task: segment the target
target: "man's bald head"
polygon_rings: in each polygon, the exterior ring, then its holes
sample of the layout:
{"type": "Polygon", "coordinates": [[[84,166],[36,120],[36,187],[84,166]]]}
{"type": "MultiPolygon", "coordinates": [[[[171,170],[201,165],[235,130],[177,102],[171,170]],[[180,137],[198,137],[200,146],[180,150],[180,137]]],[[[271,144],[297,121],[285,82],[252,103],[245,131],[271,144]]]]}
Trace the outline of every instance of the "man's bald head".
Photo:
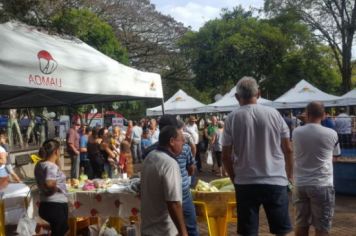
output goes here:
{"type": "Polygon", "coordinates": [[[306,108],[307,115],[309,119],[323,119],[325,114],[325,112],[324,105],[320,102],[312,102],[308,104],[306,108]]]}

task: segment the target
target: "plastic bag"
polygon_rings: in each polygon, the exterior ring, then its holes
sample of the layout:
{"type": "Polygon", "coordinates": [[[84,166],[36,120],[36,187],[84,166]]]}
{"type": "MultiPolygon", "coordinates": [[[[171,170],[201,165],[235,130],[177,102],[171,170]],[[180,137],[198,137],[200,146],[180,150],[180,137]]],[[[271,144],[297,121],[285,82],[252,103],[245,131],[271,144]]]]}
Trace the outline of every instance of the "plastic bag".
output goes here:
{"type": "Polygon", "coordinates": [[[89,235],[92,236],[120,236],[115,229],[107,226],[108,224],[108,219],[104,221],[104,222],[101,226],[97,224],[95,225],[91,225],[88,227],[89,231],[89,235]]]}
{"type": "Polygon", "coordinates": [[[213,162],[212,151],[208,150],[207,153],[207,164],[209,165],[213,165],[213,162]]]}
{"type": "Polygon", "coordinates": [[[35,220],[30,218],[26,215],[24,215],[19,221],[18,223],[16,232],[21,236],[31,236],[35,234],[36,234],[36,224],[37,224],[35,220]]]}
{"type": "Polygon", "coordinates": [[[103,231],[101,232],[100,232],[99,236],[119,236],[119,235],[115,229],[113,228],[105,227],[103,231]]]}

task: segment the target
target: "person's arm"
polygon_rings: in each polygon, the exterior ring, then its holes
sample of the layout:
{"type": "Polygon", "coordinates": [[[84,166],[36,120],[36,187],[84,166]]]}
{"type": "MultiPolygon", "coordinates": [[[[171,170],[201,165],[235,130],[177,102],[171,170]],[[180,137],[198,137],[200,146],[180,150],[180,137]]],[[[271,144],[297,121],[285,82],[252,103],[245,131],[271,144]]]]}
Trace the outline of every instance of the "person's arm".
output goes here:
{"type": "Polygon", "coordinates": [[[21,181],[21,180],[18,176],[13,170],[10,174],[13,179],[18,183],[22,182],[21,181]]]}
{"type": "Polygon", "coordinates": [[[72,151],[77,155],[81,154],[80,153],[79,150],[76,149],[73,143],[68,143],[68,146],[72,149],[70,150],[74,150],[72,151]]]}
{"type": "Polygon", "coordinates": [[[193,176],[195,172],[196,167],[195,164],[190,164],[192,165],[189,165],[187,169],[188,173],[189,176],[193,176]]]}
{"type": "Polygon", "coordinates": [[[169,213],[169,214],[175,225],[176,226],[179,233],[179,236],[188,236],[188,235],[184,221],[183,210],[180,202],[178,201],[168,201],[166,202],[169,213]]]}
{"type": "Polygon", "coordinates": [[[281,143],[281,147],[284,154],[285,160],[285,167],[288,180],[291,181],[293,180],[293,152],[291,143],[289,137],[287,138],[282,138],[281,143]]]}
{"type": "Polygon", "coordinates": [[[116,158],[117,156],[117,154],[111,150],[108,143],[106,142],[102,142],[100,145],[101,149],[105,151],[108,155],[109,158],[116,158]]]}
{"type": "Polygon", "coordinates": [[[196,153],[197,149],[196,151],[196,144],[195,146],[194,142],[191,142],[189,143],[193,157],[195,157],[196,153]]]}
{"type": "Polygon", "coordinates": [[[232,152],[232,145],[228,145],[230,146],[223,146],[222,149],[222,159],[224,167],[230,178],[232,182],[233,183],[234,183],[235,173],[234,175],[233,165],[232,156],[231,158],[232,152]]]}
{"type": "Polygon", "coordinates": [[[46,180],[44,186],[46,190],[45,193],[48,196],[50,196],[59,191],[59,189],[58,189],[56,184],[56,180],[46,180]]]}

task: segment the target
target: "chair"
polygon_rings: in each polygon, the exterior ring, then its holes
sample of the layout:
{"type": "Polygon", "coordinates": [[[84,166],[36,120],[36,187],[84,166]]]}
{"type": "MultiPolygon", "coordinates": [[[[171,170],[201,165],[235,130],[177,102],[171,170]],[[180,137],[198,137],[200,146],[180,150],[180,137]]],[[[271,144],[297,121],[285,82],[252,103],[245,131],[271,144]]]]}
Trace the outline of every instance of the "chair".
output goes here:
{"type": "Polygon", "coordinates": [[[224,234],[222,235],[226,235],[227,231],[228,222],[229,223],[237,223],[238,217],[237,219],[236,202],[228,202],[227,205],[226,215],[225,217],[224,234]]]}
{"type": "Polygon", "coordinates": [[[208,227],[208,231],[210,236],[213,236],[212,233],[210,224],[208,214],[207,207],[205,202],[197,201],[193,201],[193,203],[196,209],[197,219],[197,221],[202,222],[206,222],[208,227]]]}

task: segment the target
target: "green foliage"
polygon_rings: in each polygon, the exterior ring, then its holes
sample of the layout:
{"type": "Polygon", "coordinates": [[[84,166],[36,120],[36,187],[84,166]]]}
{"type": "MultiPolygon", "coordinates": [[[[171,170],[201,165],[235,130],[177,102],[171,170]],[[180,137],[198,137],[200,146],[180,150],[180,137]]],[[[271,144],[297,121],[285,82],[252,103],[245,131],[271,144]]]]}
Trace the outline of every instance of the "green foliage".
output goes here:
{"type": "Polygon", "coordinates": [[[306,79],[328,92],[336,92],[340,82],[340,77],[337,71],[331,52],[313,37],[307,26],[299,22],[293,14],[280,15],[270,20],[261,20],[252,16],[239,8],[235,8],[233,12],[224,12],[221,19],[217,19],[207,23],[197,32],[188,32],[180,42],[181,49],[190,60],[194,72],[196,76],[195,85],[201,91],[208,91],[211,97],[218,93],[225,93],[243,76],[253,76],[260,82],[263,96],[273,99],[279,96],[285,91],[302,79],[306,79]]]}
{"type": "Polygon", "coordinates": [[[63,11],[52,18],[53,22],[53,26],[57,32],[73,35],[102,52],[103,53],[120,62],[126,64],[128,63],[128,59],[126,50],[122,47],[117,39],[113,30],[111,26],[107,23],[99,18],[98,16],[87,9],[69,9],[63,11]]]}

